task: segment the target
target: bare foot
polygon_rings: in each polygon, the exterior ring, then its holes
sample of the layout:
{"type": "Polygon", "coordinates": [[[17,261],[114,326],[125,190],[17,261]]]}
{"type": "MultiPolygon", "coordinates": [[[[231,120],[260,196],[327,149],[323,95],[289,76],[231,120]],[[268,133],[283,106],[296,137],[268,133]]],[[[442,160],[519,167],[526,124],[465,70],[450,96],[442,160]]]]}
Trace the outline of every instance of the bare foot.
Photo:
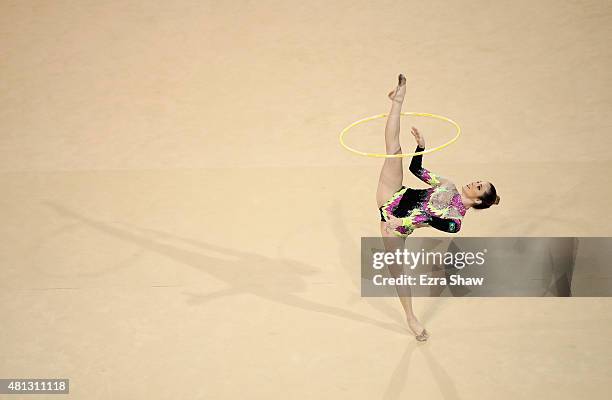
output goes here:
{"type": "Polygon", "coordinates": [[[419,321],[415,318],[412,318],[407,320],[410,329],[413,333],[414,334],[417,341],[425,341],[427,340],[429,336],[426,330],[419,321]]]}
{"type": "Polygon", "coordinates": [[[392,91],[388,94],[388,96],[391,100],[395,102],[401,103],[403,102],[406,89],[406,79],[403,74],[399,74],[398,79],[398,86],[392,91]]]}

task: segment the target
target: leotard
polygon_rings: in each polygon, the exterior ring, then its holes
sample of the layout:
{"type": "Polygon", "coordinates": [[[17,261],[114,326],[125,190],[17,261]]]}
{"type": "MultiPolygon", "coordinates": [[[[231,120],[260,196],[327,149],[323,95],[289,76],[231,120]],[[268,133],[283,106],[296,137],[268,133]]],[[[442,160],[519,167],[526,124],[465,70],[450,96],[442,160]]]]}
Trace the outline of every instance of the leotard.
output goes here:
{"type": "MultiPolygon", "coordinates": [[[[432,187],[425,189],[414,189],[403,186],[385,203],[379,209],[382,221],[386,221],[392,215],[402,219],[402,225],[397,227],[393,232],[394,236],[405,237],[411,234],[417,227],[430,226],[439,230],[451,233],[457,233],[461,227],[462,220],[466,212],[459,192],[452,182],[437,175],[422,167],[422,155],[412,157],[409,170],[421,180],[432,187]]],[[[417,146],[416,151],[424,151],[423,147],[417,146]]]]}

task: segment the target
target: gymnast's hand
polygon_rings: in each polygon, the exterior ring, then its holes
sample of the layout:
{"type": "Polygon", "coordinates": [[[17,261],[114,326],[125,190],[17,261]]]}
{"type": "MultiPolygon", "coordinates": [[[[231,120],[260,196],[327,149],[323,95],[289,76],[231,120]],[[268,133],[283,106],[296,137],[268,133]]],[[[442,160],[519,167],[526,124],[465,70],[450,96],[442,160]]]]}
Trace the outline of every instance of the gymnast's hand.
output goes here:
{"type": "Polygon", "coordinates": [[[425,148],[425,142],[423,137],[417,129],[413,126],[411,130],[412,135],[414,136],[419,147],[425,148]]]}
{"type": "Polygon", "coordinates": [[[388,220],[385,224],[385,230],[387,233],[391,233],[398,227],[403,225],[402,221],[401,219],[391,215],[388,220]]]}

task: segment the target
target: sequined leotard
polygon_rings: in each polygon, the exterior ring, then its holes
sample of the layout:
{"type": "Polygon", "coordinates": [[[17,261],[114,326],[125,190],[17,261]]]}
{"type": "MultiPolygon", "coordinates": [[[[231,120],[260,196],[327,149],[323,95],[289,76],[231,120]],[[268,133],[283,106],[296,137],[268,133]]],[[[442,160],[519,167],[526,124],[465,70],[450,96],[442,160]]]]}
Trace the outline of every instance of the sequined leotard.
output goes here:
{"type": "MultiPolygon", "coordinates": [[[[403,225],[396,228],[393,232],[395,236],[405,237],[412,233],[414,229],[423,226],[430,226],[439,230],[451,233],[460,231],[462,219],[466,212],[459,192],[453,183],[433,173],[422,167],[422,155],[412,157],[409,169],[418,178],[432,187],[427,189],[414,189],[403,186],[384,204],[379,209],[382,221],[386,221],[391,215],[402,219],[403,225]]],[[[425,150],[417,145],[416,152],[425,150]]]]}

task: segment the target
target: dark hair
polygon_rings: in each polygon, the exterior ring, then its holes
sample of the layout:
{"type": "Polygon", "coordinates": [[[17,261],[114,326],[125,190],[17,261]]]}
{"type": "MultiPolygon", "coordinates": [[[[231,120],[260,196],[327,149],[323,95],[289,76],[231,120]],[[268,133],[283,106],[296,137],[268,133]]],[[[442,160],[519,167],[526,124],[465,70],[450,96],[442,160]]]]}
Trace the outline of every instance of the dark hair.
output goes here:
{"type": "Polygon", "coordinates": [[[494,186],[491,182],[489,191],[484,194],[480,199],[482,202],[479,204],[474,204],[472,208],[479,209],[485,209],[490,207],[491,205],[498,204],[500,200],[500,198],[497,194],[494,186]]]}

